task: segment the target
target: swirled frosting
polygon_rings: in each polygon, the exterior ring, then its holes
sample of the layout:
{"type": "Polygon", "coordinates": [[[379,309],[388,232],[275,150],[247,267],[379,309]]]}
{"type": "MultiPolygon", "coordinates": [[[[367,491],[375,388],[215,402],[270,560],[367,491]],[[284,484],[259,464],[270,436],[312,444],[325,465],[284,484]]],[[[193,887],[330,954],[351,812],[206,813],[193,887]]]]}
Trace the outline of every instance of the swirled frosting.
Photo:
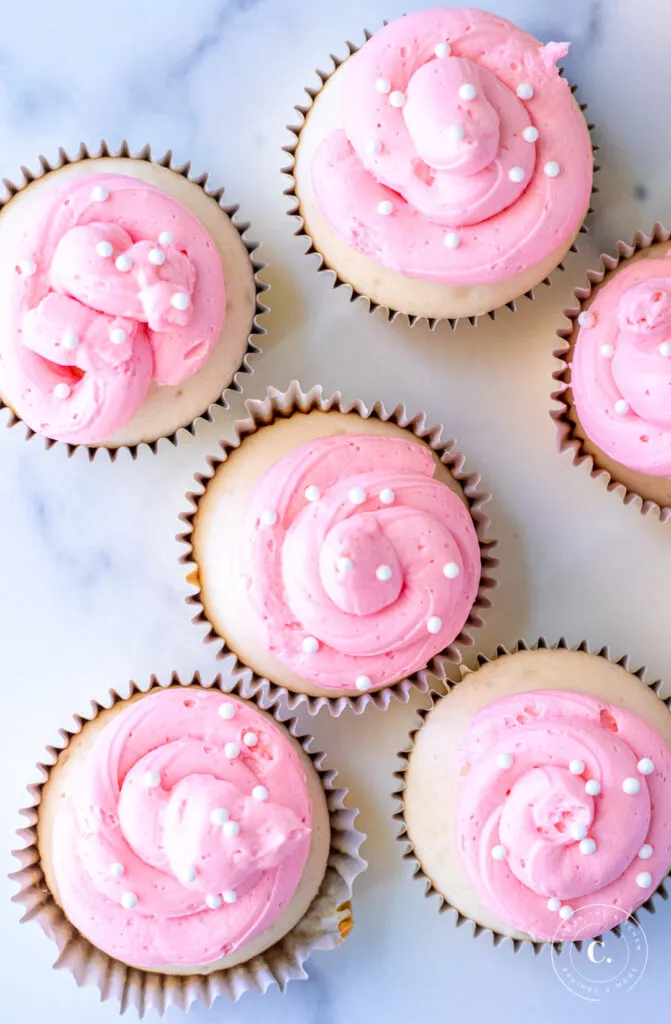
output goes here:
{"type": "Polygon", "coordinates": [[[176,385],[200,369],[220,337],[225,315],[225,289],[220,255],[203,226],[186,208],[167,193],[143,181],[119,175],[92,175],[70,179],[61,189],[48,195],[17,248],[14,280],[9,299],[8,333],[3,342],[4,394],[18,415],[34,430],[55,439],[73,443],[98,443],[132,420],[152,383],[176,385]]]}
{"type": "Polygon", "coordinates": [[[588,310],[582,313],[572,361],[571,380],[576,411],[587,436],[607,454],[626,467],[653,476],[671,476],[671,257],[642,259],[619,269],[597,293],[588,310]]]}
{"type": "Polygon", "coordinates": [[[52,842],[60,902],[72,923],[97,947],[124,962],[140,966],[203,965],[231,954],[273,924],[293,897],[307,860],[311,837],[311,809],[304,772],[297,754],[279,728],[249,705],[223,693],[192,687],[174,687],[147,696],[127,706],[101,730],[55,819],[52,842]]]}
{"type": "MultiPolygon", "coordinates": [[[[502,920],[538,939],[571,938],[571,916],[584,907],[599,905],[600,911],[593,935],[612,928],[648,899],[671,865],[671,754],[656,730],[629,711],[585,695],[560,691],[540,691],[505,697],[486,706],[473,717],[461,755],[456,828],[460,857],[470,880],[483,902],[502,920]]],[[[580,939],[589,937],[581,926],[580,939]]]]}
{"type": "Polygon", "coordinates": [[[304,443],[270,467],[254,486],[248,500],[240,536],[240,569],[260,635],[270,651],[301,677],[327,689],[376,689],[418,670],[456,638],[466,622],[477,593],[480,576],[479,544],[468,508],[446,485],[433,479],[435,467],[429,447],[387,436],[337,434],[304,443]]]}
{"type": "Polygon", "coordinates": [[[315,154],[311,172],[314,191],[325,219],[351,247],[388,268],[413,277],[454,284],[484,284],[501,281],[542,261],[576,233],[588,207],[592,178],[592,148],[583,118],[555,64],[569,50],[566,43],[543,44],[506,20],[481,10],[439,8],[402,17],[380,30],[346,63],[341,128],[325,136],[315,154]]]}

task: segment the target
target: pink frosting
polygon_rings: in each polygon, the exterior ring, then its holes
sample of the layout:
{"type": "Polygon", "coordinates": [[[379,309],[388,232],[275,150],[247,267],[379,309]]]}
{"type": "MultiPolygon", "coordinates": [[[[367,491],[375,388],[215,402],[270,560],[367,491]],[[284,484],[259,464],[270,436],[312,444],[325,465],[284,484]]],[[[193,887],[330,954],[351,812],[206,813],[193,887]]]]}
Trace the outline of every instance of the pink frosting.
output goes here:
{"type": "Polygon", "coordinates": [[[18,415],[34,430],[55,439],[75,443],[99,443],[130,421],[145,397],[151,383],[175,386],[201,368],[220,337],[225,315],[225,289],[220,255],[203,226],[185,207],[163,191],[135,178],[115,175],[76,177],[47,197],[17,246],[15,280],[10,294],[7,335],[2,343],[3,391],[18,415]]]}
{"type": "Polygon", "coordinates": [[[273,465],[256,484],[248,500],[240,538],[241,571],[260,637],[269,650],[297,674],[322,687],[336,689],[375,689],[416,671],[456,639],[467,619],[477,593],[480,576],[479,544],[468,508],[446,485],[433,480],[435,466],[430,449],[413,442],[384,436],[337,435],[306,442],[273,465]]]}
{"type": "Polygon", "coordinates": [[[62,905],[71,922],[97,947],[122,961],[139,966],[202,965],[233,953],[272,925],[293,897],[305,867],[311,843],[311,809],[305,775],[296,751],[279,728],[246,703],[219,692],[177,686],[150,695],[126,707],[100,732],[55,819],[52,838],[53,861],[62,905]],[[228,835],[224,817],[240,826],[237,835],[228,835]],[[234,712],[231,718],[222,717],[222,706],[234,712]]]}
{"type": "Polygon", "coordinates": [[[500,919],[535,938],[547,940],[591,937],[617,925],[650,896],[671,865],[671,754],[658,733],[633,713],[590,696],[560,691],[527,692],[496,700],[474,715],[461,755],[456,831],[462,863],[480,898],[500,919]],[[597,846],[594,852],[586,855],[571,830],[581,827],[597,846]],[[547,903],[553,897],[576,913],[566,922],[547,903]],[[586,927],[580,909],[593,907],[594,928],[586,927]],[[637,792],[629,794],[622,787],[626,778],[640,784],[637,792]],[[589,795],[585,788],[591,779],[601,784],[598,795],[589,795]],[[505,848],[505,859],[496,860],[492,852],[498,845],[505,848]],[[572,761],[582,762],[584,770],[578,774],[568,768],[572,761]],[[511,754],[513,764],[503,768],[497,758],[511,754]],[[652,760],[652,774],[644,774],[642,758],[652,760]],[[651,856],[638,856],[645,844],[653,848],[651,856]]]}
{"type": "Polygon", "coordinates": [[[584,316],[585,324],[578,332],[571,370],[573,395],[578,416],[588,437],[612,458],[631,469],[654,476],[671,476],[671,257],[643,259],[619,269],[598,292],[584,316]]]}
{"type": "Polygon", "coordinates": [[[584,120],[554,62],[569,51],[566,43],[543,44],[508,21],[481,10],[439,8],[405,16],[377,32],[346,64],[341,129],[328,134],[317,147],[312,166],[312,185],[323,216],[352,248],[389,268],[409,276],[453,284],[492,283],[510,277],[541,261],[576,233],[588,207],[592,181],[592,151],[584,120]],[[460,97],[462,86],[474,86],[477,95],[471,100],[460,97]],[[550,178],[543,168],[552,161],[559,164],[559,175],[550,178]],[[452,55],[436,56],[436,47],[447,42],[452,55]],[[517,88],[532,87],[532,98],[519,98],[517,88]],[[383,216],[377,206],[390,201],[392,214],[383,216]],[[538,129],[539,138],[524,139],[524,129],[538,129]],[[445,235],[455,233],[459,244],[450,248],[445,235]]]}

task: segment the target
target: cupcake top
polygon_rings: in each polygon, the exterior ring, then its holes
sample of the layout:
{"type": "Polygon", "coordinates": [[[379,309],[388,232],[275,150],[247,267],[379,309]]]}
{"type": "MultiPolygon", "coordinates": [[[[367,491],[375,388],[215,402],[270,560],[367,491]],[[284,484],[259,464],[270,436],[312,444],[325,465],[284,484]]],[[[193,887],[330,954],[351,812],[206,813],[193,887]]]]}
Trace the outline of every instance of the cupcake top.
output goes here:
{"type": "Polygon", "coordinates": [[[653,476],[671,476],[671,255],[645,257],[619,267],[598,290],[589,307],[578,316],[579,327],[571,367],[571,384],[577,413],[587,437],[619,463],[633,470],[653,476]]]}
{"type": "Polygon", "coordinates": [[[311,847],[311,807],[305,774],[296,751],[281,729],[252,706],[229,695],[193,687],[174,687],[154,692],[126,706],[103,727],[86,756],[85,769],[78,772],[53,822],[53,864],[60,902],[69,919],[99,949],[125,962],[143,967],[211,963],[250,942],[277,920],[297,890],[311,847]]]}
{"type": "Polygon", "coordinates": [[[555,63],[568,52],[568,43],[543,44],[505,19],[476,9],[438,8],[402,17],[380,30],[343,66],[342,128],[329,133],[319,145],[312,163],[313,188],[321,211],[334,230],[355,250],[404,275],[452,284],[489,284],[510,277],[541,261],[577,231],[587,209],[592,181],[592,152],[585,121],[555,63]]]}
{"type": "Polygon", "coordinates": [[[94,174],[70,179],[60,190],[48,193],[17,241],[14,283],[7,293],[7,336],[1,341],[5,395],[17,414],[34,430],[56,440],[85,444],[99,443],[131,420],[152,385],[176,385],[192,375],[204,364],[220,337],[225,318],[226,294],[220,254],[199,220],[171,195],[143,181],[121,175],[94,174]]]}
{"type": "Polygon", "coordinates": [[[430,449],[409,440],[370,434],[338,434],[304,442],[272,465],[256,482],[248,498],[239,535],[239,570],[259,637],[273,654],[299,676],[327,689],[367,691],[394,682],[424,667],[433,656],[454,641],[466,622],[477,593],[480,577],[479,543],[468,507],[447,485],[433,479],[435,464],[430,449]]]}

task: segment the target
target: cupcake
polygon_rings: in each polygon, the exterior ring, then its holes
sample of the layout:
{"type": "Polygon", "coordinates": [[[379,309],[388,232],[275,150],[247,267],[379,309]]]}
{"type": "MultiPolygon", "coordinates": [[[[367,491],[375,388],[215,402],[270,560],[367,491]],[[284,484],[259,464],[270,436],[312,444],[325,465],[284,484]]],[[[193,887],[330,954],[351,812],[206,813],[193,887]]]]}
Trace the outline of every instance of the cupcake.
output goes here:
{"type": "MultiPolygon", "coordinates": [[[[478,478],[463,473],[463,459],[438,440],[441,430],[424,431],[422,417],[410,422],[401,406],[390,417],[379,404],[370,412],[361,405],[344,407],[337,397],[324,401],[318,388],[304,396],[296,382],[286,394],[270,393],[265,403],[249,403],[252,420],[236,425],[237,439],[233,445],[222,443],[223,457],[214,462],[200,494],[190,496],[194,510],[184,517],[191,529],[182,539],[188,543],[189,580],[197,590],[192,599],[211,628],[210,637],[224,641],[224,654],[234,653],[241,668],[252,668],[257,683],[271,683],[307,700],[312,711],[330,700],[336,714],[354,697],[385,691],[378,703],[388,704],[389,688],[408,677],[426,688],[426,668],[444,677],[443,659],[460,660],[457,644],[472,642],[466,630],[479,624],[478,608],[490,605],[482,591],[493,585],[489,575],[492,565],[481,506],[485,497],[475,490],[478,478]]],[[[408,696],[408,682],[403,682],[398,694],[408,696]]]]}
{"type": "Polygon", "coordinates": [[[306,116],[289,151],[294,156],[292,189],[305,233],[337,280],[391,312],[430,319],[477,317],[528,293],[557,267],[573,245],[589,207],[593,168],[592,145],[584,118],[556,64],[568,51],[569,43],[542,43],[505,19],[478,9],[437,8],[408,15],[385,26],[326,77],[308,108],[296,108],[306,116]]]}
{"type": "Polygon", "coordinates": [[[522,649],[485,663],[444,697],[438,698],[415,734],[403,774],[404,841],[409,843],[422,873],[450,907],[496,937],[540,943],[592,938],[618,925],[649,900],[671,866],[671,719],[667,706],[641,678],[628,672],[625,659],[613,664],[605,651],[591,656],[585,646],[569,651],[563,644],[557,648],[522,649]]]}
{"type": "Polygon", "coordinates": [[[319,773],[320,757],[309,753],[311,741],[280,725],[273,716],[237,696],[195,684],[151,687],[96,711],[57,752],[35,801],[33,847],[19,854],[24,864],[39,864],[14,876],[23,884],[18,900],[38,910],[38,921],[56,941],[79,982],[92,980],[101,986],[112,970],[118,974],[124,1000],[143,1010],[174,1002],[184,1007],[204,994],[236,993],[302,974],[301,965],[312,948],[334,945],[352,927],[348,901],[352,878],[363,868],[357,852],[362,837],[353,829],[353,813],[343,809],[342,792],[332,788],[333,773],[319,773]]]}
{"type": "Polygon", "coordinates": [[[626,501],[641,498],[643,511],[658,508],[665,520],[671,512],[671,262],[668,231],[657,224],[652,235],[637,234],[633,246],[618,242],[616,257],[602,255],[600,270],[588,273],[589,287],[574,290],[580,305],[565,312],[570,324],[558,332],[566,342],[557,354],[564,364],[555,377],[563,385],[554,397],[562,401],[562,410],[554,413],[559,429],[560,450],[573,450],[576,463],[591,458],[595,474],[605,474],[611,489],[618,488],[626,501]]]}
{"type": "Polygon", "coordinates": [[[170,438],[218,403],[240,370],[249,370],[247,355],[259,351],[250,336],[261,332],[254,318],[265,309],[257,299],[264,287],[256,278],[255,246],[243,238],[247,226],[234,223],[235,208],[221,206],[222,193],[206,190],[206,177],[190,180],[187,167],[173,170],[169,157],[154,163],[147,148],[134,158],[126,146],[114,157],[103,146],[102,155],[91,157],[83,147],[78,159],[53,168],[44,161],[41,175],[29,176],[0,210],[0,399],[30,430],[56,442],[113,450],[170,438]]]}

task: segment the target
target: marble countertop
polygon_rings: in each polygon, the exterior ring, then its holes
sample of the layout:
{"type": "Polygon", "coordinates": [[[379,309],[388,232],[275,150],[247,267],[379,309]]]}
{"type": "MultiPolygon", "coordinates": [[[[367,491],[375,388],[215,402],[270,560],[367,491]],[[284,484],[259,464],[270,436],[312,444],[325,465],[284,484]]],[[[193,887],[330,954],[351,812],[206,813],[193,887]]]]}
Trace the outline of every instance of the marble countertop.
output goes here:
{"type": "MultiPolygon", "coordinates": [[[[490,6],[544,39],[573,39],[567,67],[596,123],[602,167],[592,231],[536,300],[473,329],[385,324],[317,274],[286,214],[281,168],[292,109],[329,55],[387,19],[424,6],[423,0],[123,0],[103,5],[84,0],[3,2],[0,44],[0,172],[10,179],[62,146],[75,152],[79,140],[146,143],[209,170],[253,223],[272,288],[265,353],[246,383],[246,397],[260,397],[269,383],[284,388],[293,376],[356,397],[425,410],[429,420],[443,422],[494,494],[491,513],[502,565],[495,605],[477,641],[482,650],[543,634],[612,647],[671,680],[667,584],[671,575],[671,526],[638,514],[555,452],[554,428],[548,415],[554,329],[572,288],[599,251],[657,219],[671,219],[668,179],[671,144],[663,104],[671,93],[670,10],[659,0],[491,0],[490,6]]],[[[43,748],[88,700],[123,681],[172,672],[215,674],[219,664],[190,619],[174,535],[191,479],[243,409],[241,398],[175,447],[89,464],[82,450],[69,460],[62,446],[46,453],[41,441],[24,442],[21,428],[0,432],[0,533],[3,717],[0,867],[0,1016],[9,1023],[50,1020],[50,1024],[103,1024],[116,1018],[119,1009],[50,967],[55,949],[36,926],[21,926],[6,876],[24,790],[43,748]]],[[[189,1021],[235,1024],[358,1024],[365,1021],[474,1019],[596,1022],[655,1014],[668,988],[669,907],[642,919],[650,947],[648,968],[633,991],[593,1004],[565,991],[555,976],[549,956],[493,946],[437,911],[400,857],[391,820],[394,756],[414,723],[413,702],[334,721],[324,714],[310,725],[359,804],[369,869],[356,886],[356,928],[341,950],[312,957],[309,981],[277,991],[190,1010],[189,1021]]]]}

